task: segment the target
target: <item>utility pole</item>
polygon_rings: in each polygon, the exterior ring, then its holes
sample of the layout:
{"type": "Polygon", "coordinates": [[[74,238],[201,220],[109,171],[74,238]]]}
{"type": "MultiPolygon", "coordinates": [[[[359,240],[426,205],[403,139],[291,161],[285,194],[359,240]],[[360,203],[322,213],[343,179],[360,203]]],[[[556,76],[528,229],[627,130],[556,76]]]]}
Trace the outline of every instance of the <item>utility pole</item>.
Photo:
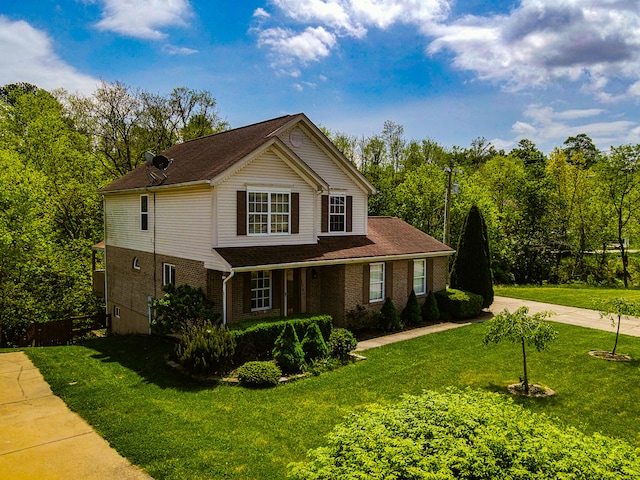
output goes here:
{"type": "Polygon", "coordinates": [[[445,168],[445,173],[446,171],[448,177],[447,182],[447,188],[445,194],[444,224],[443,241],[444,245],[449,245],[450,239],[450,207],[451,199],[452,181],[453,169],[451,165],[445,168]]]}

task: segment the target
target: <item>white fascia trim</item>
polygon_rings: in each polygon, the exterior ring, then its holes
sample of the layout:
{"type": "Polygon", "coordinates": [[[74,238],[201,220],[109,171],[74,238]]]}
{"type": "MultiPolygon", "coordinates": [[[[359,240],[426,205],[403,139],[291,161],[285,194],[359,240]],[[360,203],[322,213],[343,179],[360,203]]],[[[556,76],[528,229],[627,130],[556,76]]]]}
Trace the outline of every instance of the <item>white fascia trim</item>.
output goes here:
{"type": "Polygon", "coordinates": [[[199,180],[197,181],[180,183],[178,184],[162,185],[139,187],[127,189],[109,191],[107,192],[97,192],[104,196],[115,194],[129,193],[144,192],[152,192],[160,190],[166,191],[172,189],[177,189],[195,186],[204,185],[209,185],[211,181],[207,180],[199,180]]]}
{"type": "Polygon", "coordinates": [[[295,262],[276,264],[257,265],[232,268],[236,272],[247,272],[259,270],[273,270],[291,268],[297,268],[323,266],[344,264],[375,263],[389,261],[427,258],[448,257],[454,254],[456,251],[448,251],[444,252],[430,252],[398,255],[370,257],[364,257],[345,259],[323,260],[317,261],[295,262]]]}

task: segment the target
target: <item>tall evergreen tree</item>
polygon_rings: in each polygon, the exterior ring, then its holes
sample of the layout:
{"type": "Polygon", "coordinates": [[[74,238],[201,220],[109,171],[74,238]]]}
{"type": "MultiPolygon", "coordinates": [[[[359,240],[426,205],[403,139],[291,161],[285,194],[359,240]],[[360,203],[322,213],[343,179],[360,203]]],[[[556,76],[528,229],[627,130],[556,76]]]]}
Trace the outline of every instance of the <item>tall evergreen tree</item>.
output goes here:
{"type": "Polygon", "coordinates": [[[459,289],[478,294],[483,297],[483,308],[489,307],[493,301],[494,295],[490,267],[490,257],[486,224],[478,207],[473,205],[466,218],[458,246],[456,258],[453,265],[450,284],[452,288],[459,289]]]}

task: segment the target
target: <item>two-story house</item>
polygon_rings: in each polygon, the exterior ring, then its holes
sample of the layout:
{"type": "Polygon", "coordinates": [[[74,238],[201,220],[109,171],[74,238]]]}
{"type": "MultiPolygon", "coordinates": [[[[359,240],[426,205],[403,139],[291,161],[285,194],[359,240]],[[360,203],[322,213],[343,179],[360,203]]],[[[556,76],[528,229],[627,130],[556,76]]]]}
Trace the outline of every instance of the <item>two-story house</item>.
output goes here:
{"type": "Polygon", "coordinates": [[[346,313],[358,305],[379,309],[386,297],[391,297],[400,311],[413,288],[420,297],[446,287],[448,257],[454,250],[395,217],[367,217],[368,197],[376,190],[304,114],[285,116],[174,145],[162,154],[173,161],[163,172],[147,163],[103,188],[105,219],[106,303],[114,332],[149,332],[152,300],[163,295],[162,285],[170,283],[199,286],[213,299],[225,323],[256,316],[287,316],[307,312],[332,314],[336,326],[344,323],[346,313]]]}

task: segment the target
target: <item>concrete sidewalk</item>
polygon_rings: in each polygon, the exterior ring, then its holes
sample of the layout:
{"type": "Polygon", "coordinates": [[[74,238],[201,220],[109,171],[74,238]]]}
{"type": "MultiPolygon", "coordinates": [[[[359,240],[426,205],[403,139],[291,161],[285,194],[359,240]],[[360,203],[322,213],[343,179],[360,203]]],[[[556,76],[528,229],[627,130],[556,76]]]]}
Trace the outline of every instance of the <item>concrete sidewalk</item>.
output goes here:
{"type": "MultiPolygon", "coordinates": [[[[608,319],[601,319],[598,311],[580,308],[563,306],[539,302],[502,297],[495,297],[494,301],[489,310],[494,315],[506,309],[513,312],[522,306],[528,306],[530,314],[546,311],[555,312],[549,319],[551,321],[607,331],[615,334],[616,328],[608,319]]],[[[356,351],[361,351],[421,336],[467,325],[473,322],[447,322],[439,324],[418,328],[359,342],[356,351]]],[[[640,319],[634,317],[622,318],[620,333],[632,336],[640,337],[640,319]]],[[[490,315],[486,315],[482,318],[472,320],[475,322],[490,318],[490,315]]]]}
{"type": "Polygon", "coordinates": [[[122,457],[79,416],[69,410],[63,401],[54,395],[38,370],[23,352],[0,353],[0,477],[8,479],[17,480],[89,479],[94,480],[150,480],[149,476],[122,457]]]}

